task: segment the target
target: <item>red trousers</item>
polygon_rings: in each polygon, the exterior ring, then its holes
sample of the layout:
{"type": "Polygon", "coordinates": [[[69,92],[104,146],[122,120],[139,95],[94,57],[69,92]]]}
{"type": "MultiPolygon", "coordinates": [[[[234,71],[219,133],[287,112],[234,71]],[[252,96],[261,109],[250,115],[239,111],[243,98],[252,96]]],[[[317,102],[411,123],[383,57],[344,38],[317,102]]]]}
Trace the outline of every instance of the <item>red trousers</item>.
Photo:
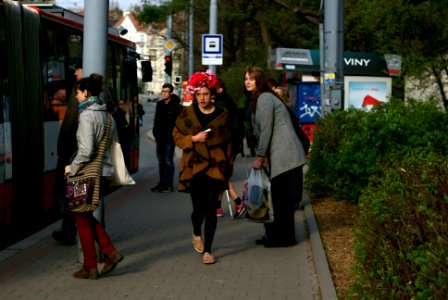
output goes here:
{"type": "Polygon", "coordinates": [[[97,255],[95,245],[95,241],[97,242],[100,248],[101,253],[106,254],[116,249],[115,248],[111,241],[110,237],[105,230],[103,224],[98,221],[93,215],[93,213],[76,213],[76,219],[77,225],[79,238],[84,258],[84,267],[88,269],[95,268],[97,267],[97,255]]]}

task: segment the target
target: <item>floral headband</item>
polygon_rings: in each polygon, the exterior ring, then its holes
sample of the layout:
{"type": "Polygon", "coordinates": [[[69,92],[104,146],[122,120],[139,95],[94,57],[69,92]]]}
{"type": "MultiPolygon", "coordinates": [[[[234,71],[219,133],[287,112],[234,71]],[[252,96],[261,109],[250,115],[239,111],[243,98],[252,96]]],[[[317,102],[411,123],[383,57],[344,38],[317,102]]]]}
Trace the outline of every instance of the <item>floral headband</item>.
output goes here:
{"type": "Polygon", "coordinates": [[[218,80],[215,74],[209,70],[205,71],[207,72],[197,72],[191,75],[190,79],[188,81],[187,86],[187,90],[193,93],[199,90],[204,87],[209,88],[207,89],[215,88],[218,83],[218,80]]]}

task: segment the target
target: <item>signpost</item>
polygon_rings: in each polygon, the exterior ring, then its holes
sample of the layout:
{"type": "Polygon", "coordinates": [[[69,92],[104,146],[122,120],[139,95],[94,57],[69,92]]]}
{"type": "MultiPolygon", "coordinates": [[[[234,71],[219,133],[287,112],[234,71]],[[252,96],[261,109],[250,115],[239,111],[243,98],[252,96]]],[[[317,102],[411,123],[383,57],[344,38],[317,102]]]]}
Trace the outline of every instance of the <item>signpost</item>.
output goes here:
{"type": "Polygon", "coordinates": [[[223,34],[203,34],[202,37],[202,65],[222,65],[223,61],[223,34]]]}

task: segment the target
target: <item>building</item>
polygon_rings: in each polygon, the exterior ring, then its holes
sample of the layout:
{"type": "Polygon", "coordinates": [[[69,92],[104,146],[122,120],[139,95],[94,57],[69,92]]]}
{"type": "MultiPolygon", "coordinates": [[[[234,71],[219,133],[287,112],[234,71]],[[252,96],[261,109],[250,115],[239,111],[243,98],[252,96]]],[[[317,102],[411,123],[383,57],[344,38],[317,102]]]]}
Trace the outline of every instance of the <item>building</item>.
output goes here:
{"type": "Polygon", "coordinates": [[[166,27],[159,30],[150,25],[141,24],[131,12],[124,12],[122,17],[114,26],[120,33],[123,37],[136,43],[137,47],[137,54],[139,55],[138,66],[138,75],[140,93],[152,96],[160,95],[161,87],[165,81],[164,64],[164,58],[165,54],[164,45],[166,38],[166,27]],[[141,62],[145,60],[150,60],[153,72],[152,81],[150,82],[142,82],[142,71],[141,62]]]}

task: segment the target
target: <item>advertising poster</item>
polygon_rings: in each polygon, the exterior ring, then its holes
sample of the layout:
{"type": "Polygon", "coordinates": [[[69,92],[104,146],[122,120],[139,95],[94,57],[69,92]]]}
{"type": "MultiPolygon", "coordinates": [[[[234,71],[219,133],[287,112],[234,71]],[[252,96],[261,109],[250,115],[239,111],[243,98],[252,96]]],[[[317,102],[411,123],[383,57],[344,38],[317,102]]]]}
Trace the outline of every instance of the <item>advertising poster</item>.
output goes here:
{"type": "Polygon", "coordinates": [[[320,90],[320,82],[302,82],[297,84],[297,96],[296,115],[300,120],[302,124],[309,123],[315,123],[322,115],[321,105],[320,90]]]}
{"type": "Polygon", "coordinates": [[[346,76],[345,78],[345,109],[353,108],[369,110],[373,107],[378,107],[383,102],[387,102],[391,94],[391,78],[383,77],[366,77],[346,76]]]}

